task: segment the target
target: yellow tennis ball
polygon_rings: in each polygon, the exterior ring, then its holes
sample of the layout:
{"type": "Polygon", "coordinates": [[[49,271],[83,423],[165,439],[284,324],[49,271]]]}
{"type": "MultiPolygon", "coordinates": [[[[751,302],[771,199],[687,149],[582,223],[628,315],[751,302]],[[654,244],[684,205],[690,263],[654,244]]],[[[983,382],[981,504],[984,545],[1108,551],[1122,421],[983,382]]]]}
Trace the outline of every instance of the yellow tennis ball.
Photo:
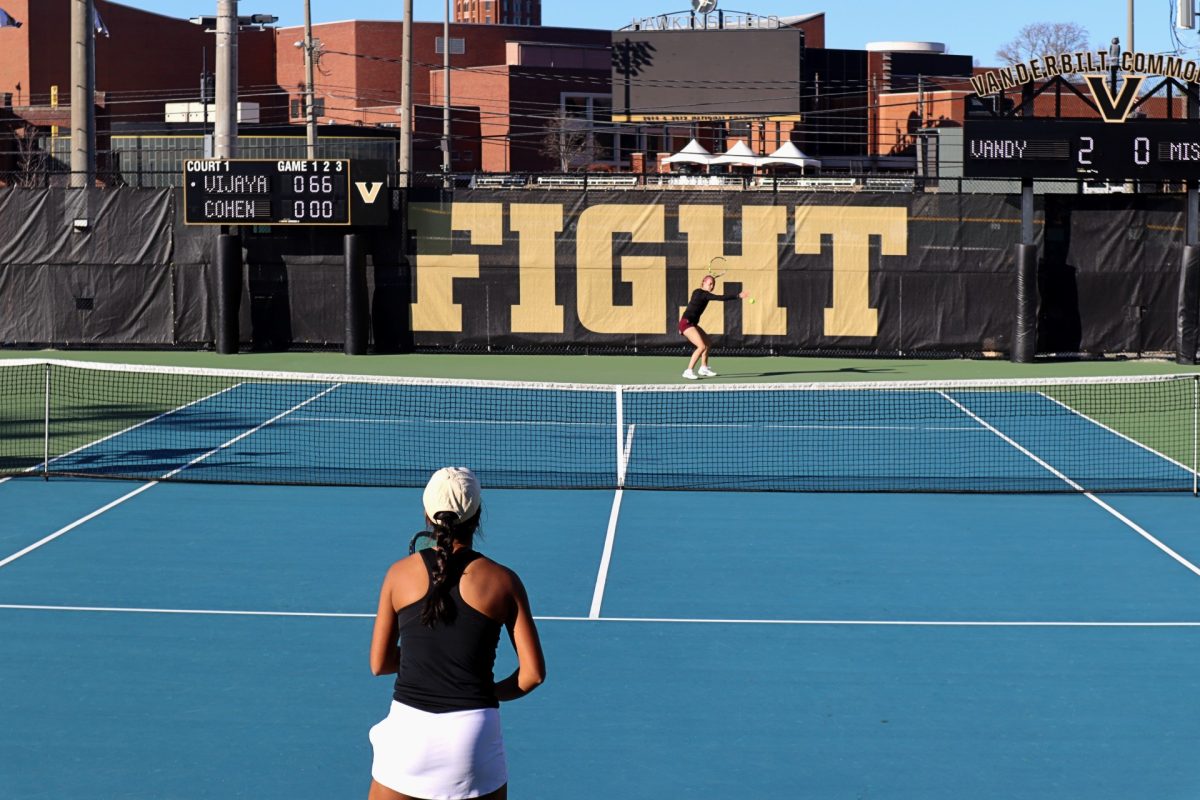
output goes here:
{"type": "Polygon", "coordinates": [[[754,304],[756,303],[756,299],[752,298],[749,300],[750,304],[754,304]]]}

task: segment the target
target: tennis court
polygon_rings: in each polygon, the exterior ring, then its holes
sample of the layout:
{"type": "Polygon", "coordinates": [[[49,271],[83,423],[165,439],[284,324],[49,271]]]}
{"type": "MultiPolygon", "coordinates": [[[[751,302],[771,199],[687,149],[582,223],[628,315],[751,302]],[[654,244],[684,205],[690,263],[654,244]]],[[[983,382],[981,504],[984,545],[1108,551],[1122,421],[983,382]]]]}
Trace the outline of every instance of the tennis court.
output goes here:
{"type": "MultiPolygon", "coordinates": [[[[180,372],[55,371],[33,364],[0,369],[3,439],[0,528],[0,709],[0,797],[364,797],[371,759],[366,730],[385,713],[392,684],[368,673],[367,650],[379,578],[421,523],[418,487],[434,466],[458,462],[477,468],[486,489],[482,550],[519,570],[529,588],[549,661],[546,686],[503,709],[514,797],[1193,798],[1200,790],[1192,764],[1200,736],[1200,587],[1194,378],[980,385],[699,389],[563,387],[271,378],[180,372]],[[256,485],[288,479],[310,486],[256,485]]],[[[503,645],[497,673],[513,666],[503,645]]]]}

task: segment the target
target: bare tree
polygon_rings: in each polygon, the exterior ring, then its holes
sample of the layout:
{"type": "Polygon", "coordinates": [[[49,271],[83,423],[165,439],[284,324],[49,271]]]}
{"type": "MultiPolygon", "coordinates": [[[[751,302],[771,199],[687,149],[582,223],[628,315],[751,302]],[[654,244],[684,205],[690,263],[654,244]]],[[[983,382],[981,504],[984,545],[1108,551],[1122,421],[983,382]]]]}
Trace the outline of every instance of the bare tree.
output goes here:
{"type": "Polygon", "coordinates": [[[1022,27],[1014,38],[996,51],[995,56],[1006,65],[1011,65],[1042,57],[1047,54],[1054,55],[1084,51],[1090,49],[1087,29],[1073,22],[1064,23],[1033,23],[1022,27]]]}
{"type": "Polygon", "coordinates": [[[584,121],[568,116],[564,109],[560,108],[546,121],[546,132],[542,138],[540,152],[544,155],[557,160],[563,173],[575,167],[582,166],[590,152],[589,138],[584,121]]]}
{"type": "Polygon", "coordinates": [[[40,148],[40,132],[37,126],[28,123],[14,133],[17,150],[17,170],[14,179],[14,185],[27,188],[45,185],[48,159],[45,151],[40,148]]]}

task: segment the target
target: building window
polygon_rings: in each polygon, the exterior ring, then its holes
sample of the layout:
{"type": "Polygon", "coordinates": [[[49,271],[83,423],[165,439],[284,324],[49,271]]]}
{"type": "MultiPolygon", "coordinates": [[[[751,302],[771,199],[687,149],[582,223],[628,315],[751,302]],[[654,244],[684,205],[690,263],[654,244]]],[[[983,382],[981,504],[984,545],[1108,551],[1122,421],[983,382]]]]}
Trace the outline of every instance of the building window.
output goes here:
{"type": "MultiPolygon", "coordinates": [[[[293,118],[303,119],[306,115],[304,98],[290,100],[290,116],[293,118]]],[[[314,111],[316,116],[322,116],[325,112],[325,105],[324,98],[317,96],[314,100],[314,111]]]]}
{"type": "Polygon", "coordinates": [[[563,106],[565,115],[570,118],[581,119],[587,119],[590,117],[589,100],[588,96],[582,96],[566,95],[563,100],[563,106]]]}
{"type": "MultiPolygon", "coordinates": [[[[465,53],[465,38],[450,37],[450,55],[460,55],[465,53]]],[[[444,54],[444,38],[439,36],[435,38],[435,53],[440,54],[444,54]]]]}
{"type": "Polygon", "coordinates": [[[626,132],[612,125],[612,100],[610,94],[576,94],[564,93],[561,97],[561,106],[566,118],[577,121],[571,126],[586,131],[588,140],[588,160],[616,164],[629,163],[629,154],[636,150],[638,138],[632,131],[626,132]]]}

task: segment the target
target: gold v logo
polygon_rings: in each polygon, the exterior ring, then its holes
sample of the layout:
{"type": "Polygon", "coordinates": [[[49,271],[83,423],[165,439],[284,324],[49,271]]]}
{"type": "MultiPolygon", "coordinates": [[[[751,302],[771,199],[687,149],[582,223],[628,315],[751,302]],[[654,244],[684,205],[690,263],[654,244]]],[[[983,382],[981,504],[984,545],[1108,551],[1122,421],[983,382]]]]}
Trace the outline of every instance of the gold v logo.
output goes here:
{"type": "Polygon", "coordinates": [[[1140,88],[1146,76],[1142,75],[1124,77],[1119,95],[1114,99],[1106,76],[1101,75],[1088,75],[1083,77],[1090,88],[1104,122],[1120,123],[1125,121],[1137,100],[1140,88]]]}
{"type": "Polygon", "coordinates": [[[374,182],[370,183],[360,182],[356,182],[355,186],[364,202],[368,204],[373,204],[377,198],[383,185],[382,182],[374,182]]]}

